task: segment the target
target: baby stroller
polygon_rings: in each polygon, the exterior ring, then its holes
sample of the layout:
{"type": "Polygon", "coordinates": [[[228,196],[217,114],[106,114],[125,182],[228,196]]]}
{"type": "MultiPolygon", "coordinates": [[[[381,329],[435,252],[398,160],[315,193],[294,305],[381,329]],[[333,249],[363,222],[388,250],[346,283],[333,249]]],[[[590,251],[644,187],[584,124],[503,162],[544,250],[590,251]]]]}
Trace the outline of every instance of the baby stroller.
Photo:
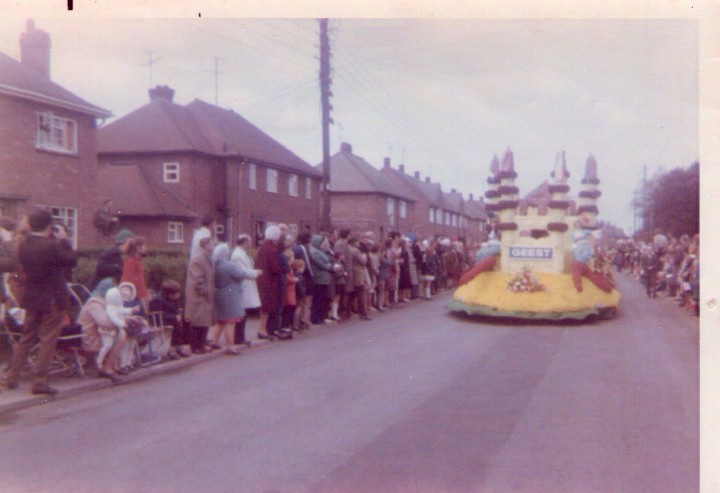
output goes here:
{"type": "MultiPolygon", "coordinates": [[[[80,285],[68,285],[68,291],[70,295],[70,306],[57,343],[57,350],[47,373],[53,375],[74,376],[85,377],[83,367],[89,356],[82,351],[82,329],[80,325],[73,322],[82,307],[81,296],[89,295],[87,289],[80,285]]],[[[8,289],[8,295],[0,311],[0,335],[5,341],[10,350],[18,343],[23,332],[24,312],[8,289]]],[[[26,369],[32,373],[39,349],[39,341],[36,341],[30,352],[26,369]]]]}

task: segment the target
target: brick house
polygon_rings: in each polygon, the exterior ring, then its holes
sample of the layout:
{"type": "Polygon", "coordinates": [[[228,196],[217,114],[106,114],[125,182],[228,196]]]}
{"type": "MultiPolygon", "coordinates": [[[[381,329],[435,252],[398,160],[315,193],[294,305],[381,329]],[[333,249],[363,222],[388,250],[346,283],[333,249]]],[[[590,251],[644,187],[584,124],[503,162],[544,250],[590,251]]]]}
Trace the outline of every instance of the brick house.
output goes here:
{"type": "Polygon", "coordinates": [[[416,199],[414,206],[414,212],[412,228],[419,238],[431,238],[442,234],[442,225],[435,220],[436,215],[440,217],[443,206],[443,196],[440,184],[431,182],[429,177],[421,180],[419,172],[415,172],[413,176],[405,172],[405,166],[401,163],[397,169],[391,168],[390,158],[385,158],[383,167],[380,171],[384,176],[394,187],[405,190],[416,199]]]}
{"type": "Polygon", "coordinates": [[[415,198],[404,189],[393,187],[381,172],[361,157],[353,154],[351,144],[342,143],[340,151],[330,158],[330,180],[329,185],[331,205],[331,222],[335,228],[349,228],[357,232],[373,231],[381,239],[389,232],[394,230],[402,232],[410,231],[415,223],[414,208],[415,198]]]}
{"type": "Polygon", "coordinates": [[[486,228],[488,217],[485,208],[485,204],[482,196],[476,200],[471,192],[463,204],[467,215],[467,226],[466,237],[468,244],[479,244],[487,239],[486,228]]]}
{"type": "Polygon", "coordinates": [[[150,103],[99,129],[100,190],[102,195],[110,198],[122,225],[147,238],[151,244],[159,246],[188,245],[201,216],[212,213],[216,216],[217,231],[232,239],[240,233],[250,233],[258,243],[267,224],[286,223],[294,234],[303,229],[318,229],[321,173],[235,112],[223,109],[196,99],[185,106],[173,103],[174,91],[165,85],[149,90],[150,103]],[[137,184],[133,190],[115,186],[115,178],[126,173],[125,181],[137,184]],[[135,190],[145,190],[137,196],[135,190]]]}
{"type": "Polygon", "coordinates": [[[25,32],[20,35],[21,61],[0,53],[0,133],[3,137],[0,144],[0,215],[19,219],[36,207],[45,207],[69,228],[71,242],[76,246],[84,246],[95,242],[96,232],[92,225],[93,215],[98,206],[96,194],[97,178],[97,120],[111,117],[111,113],[80,98],[51,80],[50,65],[51,40],[48,33],[35,28],[33,21],[29,20],[25,32]]]}

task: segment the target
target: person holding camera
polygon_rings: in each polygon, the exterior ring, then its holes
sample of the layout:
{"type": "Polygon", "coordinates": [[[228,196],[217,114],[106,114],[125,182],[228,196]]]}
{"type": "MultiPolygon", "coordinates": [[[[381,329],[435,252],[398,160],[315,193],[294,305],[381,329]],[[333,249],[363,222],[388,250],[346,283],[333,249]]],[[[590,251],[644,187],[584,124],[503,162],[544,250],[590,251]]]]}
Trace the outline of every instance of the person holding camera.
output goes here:
{"type": "Polygon", "coordinates": [[[7,377],[6,384],[7,389],[16,389],[21,372],[25,364],[29,353],[37,338],[41,341],[31,393],[36,394],[54,394],[58,391],[48,385],[48,367],[54,356],[66,309],[69,303],[69,294],[66,286],[68,271],[76,265],[77,257],[69,243],[65,229],[58,227],[53,228],[53,218],[49,211],[43,209],[34,212],[29,216],[30,234],[18,247],[18,257],[26,276],[25,291],[21,301],[21,306],[26,312],[23,334],[18,344],[14,347],[12,365],[7,377]]]}

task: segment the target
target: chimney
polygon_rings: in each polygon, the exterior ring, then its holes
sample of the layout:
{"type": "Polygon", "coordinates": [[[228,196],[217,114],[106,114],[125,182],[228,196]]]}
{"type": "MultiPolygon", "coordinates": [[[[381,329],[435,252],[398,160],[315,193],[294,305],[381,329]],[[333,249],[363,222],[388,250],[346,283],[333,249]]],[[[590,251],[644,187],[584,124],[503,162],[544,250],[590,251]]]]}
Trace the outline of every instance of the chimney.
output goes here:
{"type": "Polygon", "coordinates": [[[175,90],[166,85],[161,86],[157,85],[154,89],[149,89],[148,92],[151,101],[158,100],[164,100],[170,102],[174,101],[173,100],[175,90]]]}
{"type": "Polygon", "coordinates": [[[420,172],[416,171],[414,173],[414,177],[419,180],[420,178],[420,172]]]}
{"type": "Polygon", "coordinates": [[[474,198],[473,193],[469,193],[469,201],[474,201],[474,198]]]}
{"type": "Polygon", "coordinates": [[[457,192],[455,188],[452,188],[451,191],[451,193],[456,194],[457,192]]]}
{"type": "Polygon", "coordinates": [[[41,76],[45,79],[50,80],[50,53],[51,43],[49,34],[42,30],[37,30],[33,20],[28,19],[26,23],[26,31],[20,35],[21,61],[21,65],[41,76]]]}
{"type": "Polygon", "coordinates": [[[430,177],[426,177],[425,179],[425,183],[430,183],[430,177]]]}
{"type": "Polygon", "coordinates": [[[389,157],[385,157],[384,159],[383,168],[388,168],[388,170],[391,166],[391,161],[389,157]]]}
{"type": "Polygon", "coordinates": [[[340,149],[342,153],[351,154],[352,154],[352,145],[346,142],[342,142],[344,143],[341,143],[341,149],[340,149]]]}
{"type": "Polygon", "coordinates": [[[398,168],[400,173],[404,174],[405,173],[405,169],[404,164],[400,164],[398,168]]]}

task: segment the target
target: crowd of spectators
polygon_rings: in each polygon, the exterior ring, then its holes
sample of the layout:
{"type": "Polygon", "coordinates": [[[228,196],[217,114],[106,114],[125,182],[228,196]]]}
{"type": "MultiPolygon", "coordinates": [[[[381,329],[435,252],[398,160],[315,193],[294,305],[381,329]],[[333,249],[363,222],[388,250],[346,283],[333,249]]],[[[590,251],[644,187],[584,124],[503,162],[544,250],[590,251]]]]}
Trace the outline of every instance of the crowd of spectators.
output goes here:
{"type": "MultiPolygon", "coordinates": [[[[14,389],[32,346],[39,338],[40,344],[33,393],[55,393],[47,384],[47,370],[62,326],[75,322],[81,332],[84,351],[93,357],[98,376],[118,382],[139,365],[140,349],[152,336],[151,326],[172,329],[165,356],[173,360],[220,349],[234,357],[246,343],[245,324],[248,314],[259,314],[258,339],[285,340],[313,326],[346,321],[355,317],[369,321],[373,313],[380,313],[416,299],[430,300],[438,292],[459,286],[462,277],[482,255],[483,250],[449,238],[418,239],[414,233],[391,232],[381,239],[372,232],[360,232],[344,229],[314,233],[305,230],[294,238],[285,224],[267,226],[262,242],[254,249],[249,236],[241,233],[232,243],[213,235],[213,216],[206,216],[193,238],[183,286],[178,280],[166,279],[156,294],[146,286],[143,259],[147,243],[125,228],[115,236],[115,244],[101,252],[88,298],[71,320],[66,291],[77,257],[68,243],[66,229],[41,210],[19,226],[4,218],[0,224],[0,271],[6,278],[0,287],[3,305],[25,310],[25,327],[18,343],[14,345],[13,363],[6,372],[6,388],[14,389]]],[[[612,280],[612,270],[630,273],[643,283],[648,297],[672,297],[690,313],[698,314],[699,282],[699,236],[668,237],[658,230],[650,241],[619,240],[610,248],[596,248],[594,267],[612,280]]]]}
{"type": "Polygon", "coordinates": [[[695,315],[699,315],[699,288],[700,278],[699,233],[693,236],[685,235],[678,237],[665,235],[659,228],[654,234],[653,238],[646,241],[640,240],[619,240],[610,248],[601,253],[600,258],[604,256],[607,263],[613,266],[617,272],[626,272],[631,274],[642,283],[649,298],[665,297],[675,299],[680,307],[695,315]]]}
{"type": "MultiPolygon", "coordinates": [[[[214,218],[207,215],[193,237],[183,285],[176,280],[166,279],[156,294],[147,287],[143,263],[146,241],[125,228],[114,235],[115,244],[100,252],[92,282],[78,312],[74,314],[64,306],[65,294],[52,301],[53,318],[30,335],[43,343],[43,364],[47,366],[62,326],[79,326],[84,352],[94,364],[98,376],[118,382],[140,364],[140,348],[152,335],[151,325],[171,329],[165,357],[175,359],[222,349],[227,355],[238,355],[240,347],[247,343],[245,324],[248,314],[259,314],[258,339],[285,340],[313,326],[346,321],[351,319],[370,320],[373,312],[380,313],[416,299],[431,299],[437,292],[457,286],[460,276],[473,263],[471,253],[463,242],[442,238],[420,240],[412,233],[391,232],[384,238],[377,238],[373,232],[357,232],[345,229],[313,234],[306,230],[293,239],[285,224],[269,225],[260,244],[253,248],[249,235],[241,234],[232,243],[214,235],[214,218]]],[[[21,310],[34,304],[26,292],[33,285],[27,274],[33,270],[33,262],[23,262],[18,253],[27,238],[41,237],[44,246],[65,254],[51,270],[53,287],[70,283],[76,256],[66,238],[66,231],[61,224],[52,223],[46,213],[39,214],[34,230],[28,221],[20,225],[4,219],[0,227],[0,268],[5,278],[2,284],[3,307],[12,306],[21,310]]],[[[16,388],[18,377],[25,364],[31,345],[29,341],[15,345],[13,363],[6,371],[6,388],[16,388]]],[[[36,393],[54,393],[45,374],[32,389],[36,393]]]]}

